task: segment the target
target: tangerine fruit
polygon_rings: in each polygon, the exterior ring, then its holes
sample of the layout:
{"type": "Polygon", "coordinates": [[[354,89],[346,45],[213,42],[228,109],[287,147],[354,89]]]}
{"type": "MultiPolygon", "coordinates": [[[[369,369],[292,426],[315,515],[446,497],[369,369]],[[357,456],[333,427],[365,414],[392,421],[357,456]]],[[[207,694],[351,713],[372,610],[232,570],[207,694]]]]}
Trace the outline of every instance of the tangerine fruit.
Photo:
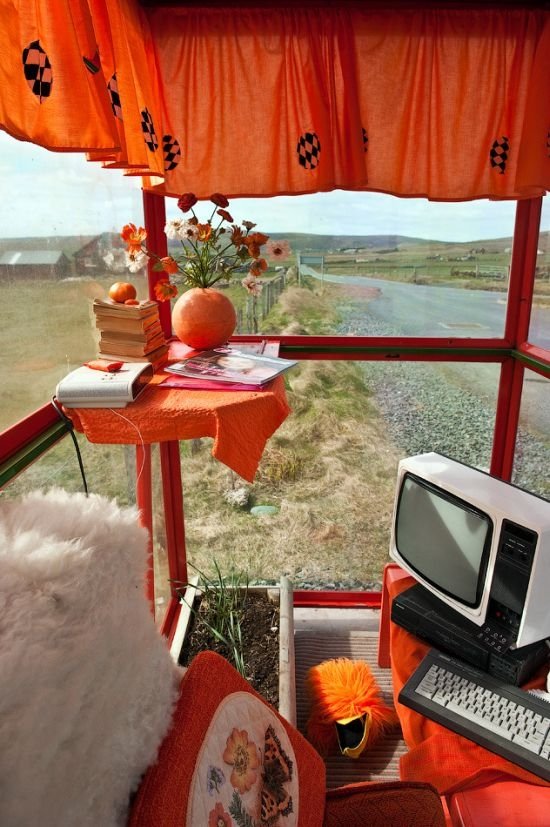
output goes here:
{"type": "Polygon", "coordinates": [[[136,299],[137,295],[137,290],[131,283],[123,282],[115,282],[109,289],[108,294],[110,299],[118,303],[123,303],[130,299],[136,299]]]}

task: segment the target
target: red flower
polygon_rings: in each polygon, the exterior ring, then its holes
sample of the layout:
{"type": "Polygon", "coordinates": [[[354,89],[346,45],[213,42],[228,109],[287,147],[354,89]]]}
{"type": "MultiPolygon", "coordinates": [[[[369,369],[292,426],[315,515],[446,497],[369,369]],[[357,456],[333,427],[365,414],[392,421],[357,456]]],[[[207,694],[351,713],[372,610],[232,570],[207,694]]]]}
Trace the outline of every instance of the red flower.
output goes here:
{"type": "Polygon", "coordinates": [[[208,827],[231,827],[232,823],[231,816],[225,811],[221,802],[217,802],[214,809],[209,814],[208,827]]]}
{"type": "Polygon", "coordinates": [[[226,196],[220,193],[215,193],[210,196],[210,201],[220,208],[224,208],[228,206],[229,202],[226,196]]]}
{"type": "Polygon", "coordinates": [[[178,291],[176,286],[171,283],[168,279],[162,278],[154,284],[154,292],[157,300],[161,302],[167,301],[176,296],[178,291]]]}
{"type": "Polygon", "coordinates": [[[184,193],[179,197],[177,204],[178,208],[183,212],[187,212],[197,203],[198,199],[194,193],[184,193]]]}
{"type": "Polygon", "coordinates": [[[228,212],[224,209],[220,209],[216,211],[218,215],[219,215],[225,220],[229,222],[233,222],[233,218],[229,212],[228,212]]]}
{"type": "Polygon", "coordinates": [[[177,273],[179,269],[177,262],[170,256],[160,258],[160,262],[162,266],[163,271],[169,274],[173,274],[177,273]]]}

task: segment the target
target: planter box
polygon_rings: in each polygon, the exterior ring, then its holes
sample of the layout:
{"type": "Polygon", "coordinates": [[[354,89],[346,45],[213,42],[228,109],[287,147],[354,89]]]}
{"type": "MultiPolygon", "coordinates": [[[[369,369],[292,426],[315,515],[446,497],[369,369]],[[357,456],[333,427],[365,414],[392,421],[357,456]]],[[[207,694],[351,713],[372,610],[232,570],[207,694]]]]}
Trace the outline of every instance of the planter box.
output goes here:
{"type": "MultiPolygon", "coordinates": [[[[279,586],[249,586],[249,592],[265,593],[271,601],[279,605],[279,713],[292,724],[296,726],[296,698],[295,675],[294,643],[293,604],[293,589],[291,581],[283,576],[279,586]]],[[[174,660],[177,664],[189,628],[192,615],[191,607],[200,591],[195,580],[187,588],[170,651],[174,660]]]]}

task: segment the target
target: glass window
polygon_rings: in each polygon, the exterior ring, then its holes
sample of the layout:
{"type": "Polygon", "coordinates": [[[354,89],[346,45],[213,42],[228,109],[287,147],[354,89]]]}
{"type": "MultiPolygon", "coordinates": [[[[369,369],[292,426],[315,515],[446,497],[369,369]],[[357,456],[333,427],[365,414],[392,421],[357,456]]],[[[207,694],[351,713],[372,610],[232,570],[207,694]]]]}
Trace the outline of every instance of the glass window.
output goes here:
{"type": "Polygon", "coordinates": [[[550,380],[530,370],[525,370],[523,384],[518,436],[515,455],[512,482],[532,492],[550,499],[550,480],[547,472],[550,467],[550,380]]]}
{"type": "MultiPolygon", "coordinates": [[[[292,252],[287,260],[268,259],[270,267],[262,276],[263,295],[254,302],[240,284],[248,268],[235,272],[228,291],[239,312],[239,333],[282,333],[362,335],[493,337],[504,334],[505,305],[515,213],[515,202],[490,202],[436,203],[421,199],[401,199],[383,194],[337,191],[300,196],[232,200],[228,208],[237,223],[246,220],[255,222],[258,229],[276,240],[288,239],[292,252]],[[300,323],[291,318],[296,306],[301,306],[300,323]]],[[[195,208],[200,221],[210,217],[212,204],[200,202],[195,208]]],[[[167,199],[167,219],[183,216],[174,199],[167,199]]],[[[171,250],[181,249],[177,240],[171,250]]]]}
{"type": "Polygon", "coordinates": [[[249,485],[210,457],[210,440],[181,443],[188,559],[193,566],[213,573],[214,561],[225,571],[232,568],[247,572],[254,581],[277,582],[282,574],[288,574],[297,588],[377,590],[380,586],[383,566],[387,562],[397,466],[401,457],[435,450],[485,470],[489,468],[494,422],[494,408],[499,376],[499,365],[480,365],[432,363],[332,362],[302,361],[286,375],[291,415],[269,441],[253,485],[249,485]],[[254,506],[273,506],[274,514],[255,514],[254,506]]]}
{"type": "MultiPolygon", "coordinates": [[[[2,177],[9,204],[3,211],[0,244],[0,282],[2,286],[2,324],[0,328],[0,383],[3,389],[3,402],[0,412],[0,431],[50,400],[58,382],[67,372],[97,354],[97,341],[91,307],[93,298],[105,296],[110,284],[120,279],[129,280],[127,270],[120,268],[119,234],[122,225],[133,219],[139,222],[142,212],[139,179],[124,178],[120,171],[104,170],[97,164],[88,163],[82,154],[53,153],[0,132],[0,151],[2,159],[2,177]]],[[[148,291],[142,275],[131,278],[143,298],[148,291]]]]}
{"type": "Polygon", "coordinates": [[[533,302],[530,321],[529,338],[530,343],[546,349],[550,352],[550,199],[546,196],[543,200],[540,229],[537,252],[537,260],[533,302]]]}

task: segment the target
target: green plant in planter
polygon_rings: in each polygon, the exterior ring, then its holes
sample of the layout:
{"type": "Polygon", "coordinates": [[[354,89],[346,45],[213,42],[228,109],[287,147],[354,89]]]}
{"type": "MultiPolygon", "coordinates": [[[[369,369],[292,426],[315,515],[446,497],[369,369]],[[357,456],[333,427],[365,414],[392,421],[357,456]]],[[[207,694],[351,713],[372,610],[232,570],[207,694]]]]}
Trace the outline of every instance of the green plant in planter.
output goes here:
{"type": "Polygon", "coordinates": [[[180,585],[176,591],[192,612],[229,651],[234,665],[242,676],[246,678],[246,672],[243,651],[241,628],[241,622],[246,606],[249,582],[248,573],[231,569],[228,575],[223,576],[218,563],[214,560],[215,576],[210,577],[192,565],[200,578],[198,586],[202,596],[200,606],[189,605],[185,600],[185,591],[189,584],[180,585]]]}

